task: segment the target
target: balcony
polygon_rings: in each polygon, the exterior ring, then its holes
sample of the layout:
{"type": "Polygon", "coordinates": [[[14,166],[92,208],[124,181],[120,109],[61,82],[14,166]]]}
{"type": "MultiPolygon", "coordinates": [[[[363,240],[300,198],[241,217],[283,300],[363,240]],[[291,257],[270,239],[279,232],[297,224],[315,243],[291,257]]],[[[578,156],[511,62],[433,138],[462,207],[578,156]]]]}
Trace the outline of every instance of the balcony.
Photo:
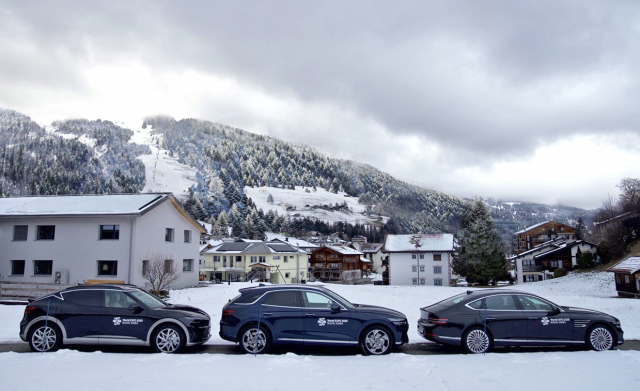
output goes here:
{"type": "Polygon", "coordinates": [[[542,267],[540,266],[523,266],[523,272],[540,272],[542,271],[542,267]]]}

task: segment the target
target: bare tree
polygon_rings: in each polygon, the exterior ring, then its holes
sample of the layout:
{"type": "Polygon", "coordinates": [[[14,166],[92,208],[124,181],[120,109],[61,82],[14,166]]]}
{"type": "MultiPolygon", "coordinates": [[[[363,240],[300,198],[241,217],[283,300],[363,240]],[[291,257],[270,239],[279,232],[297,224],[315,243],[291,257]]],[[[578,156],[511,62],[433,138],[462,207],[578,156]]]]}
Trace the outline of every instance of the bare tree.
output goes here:
{"type": "Polygon", "coordinates": [[[172,254],[160,252],[148,252],[143,258],[139,266],[139,271],[143,278],[148,282],[151,287],[150,292],[157,296],[161,295],[163,291],[168,291],[172,284],[176,282],[182,275],[181,269],[175,263],[172,254]]]}

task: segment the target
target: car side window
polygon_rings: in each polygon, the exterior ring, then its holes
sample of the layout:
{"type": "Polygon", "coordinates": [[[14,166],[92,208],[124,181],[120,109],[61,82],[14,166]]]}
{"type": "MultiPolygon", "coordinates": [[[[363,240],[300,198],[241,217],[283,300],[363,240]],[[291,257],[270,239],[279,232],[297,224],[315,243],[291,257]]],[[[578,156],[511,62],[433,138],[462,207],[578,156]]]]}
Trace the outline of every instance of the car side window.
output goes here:
{"type": "Polygon", "coordinates": [[[543,311],[550,312],[553,310],[553,306],[549,303],[537,298],[532,296],[522,295],[518,295],[518,298],[523,307],[525,311],[543,311]]]}
{"type": "Polygon", "coordinates": [[[298,291],[292,290],[282,291],[271,292],[263,304],[268,305],[282,306],[289,307],[300,307],[300,302],[299,298],[298,291]]]}
{"type": "Polygon", "coordinates": [[[479,299],[477,300],[467,304],[467,306],[472,308],[475,309],[479,309],[484,308],[482,305],[484,299],[479,299]]]}
{"type": "Polygon", "coordinates": [[[98,290],[80,290],[78,291],[74,291],[67,293],[63,293],[63,297],[65,301],[78,305],[87,306],[100,306],[102,291],[98,290]]]}
{"type": "Polygon", "coordinates": [[[512,295],[498,295],[494,296],[490,296],[485,299],[486,306],[487,310],[495,310],[510,311],[517,310],[517,307],[512,295]]]}
{"type": "Polygon", "coordinates": [[[104,306],[108,308],[128,308],[127,300],[126,299],[126,295],[121,291],[109,290],[105,290],[104,293],[105,295],[104,306]]]}
{"type": "Polygon", "coordinates": [[[303,291],[303,297],[304,307],[309,308],[330,309],[334,301],[328,297],[322,294],[315,292],[307,291],[303,291]]]}

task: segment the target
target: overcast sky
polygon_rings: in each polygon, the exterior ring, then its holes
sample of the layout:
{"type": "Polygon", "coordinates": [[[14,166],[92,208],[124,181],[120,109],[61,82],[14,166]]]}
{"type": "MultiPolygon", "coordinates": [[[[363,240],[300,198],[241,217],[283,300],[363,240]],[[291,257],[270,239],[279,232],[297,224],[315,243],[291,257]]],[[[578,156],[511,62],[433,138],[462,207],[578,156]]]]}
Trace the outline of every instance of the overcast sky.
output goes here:
{"type": "Polygon", "coordinates": [[[0,1],[0,107],[17,110],[44,124],[67,118],[105,119],[139,124],[145,116],[163,114],[179,119],[190,117],[213,121],[295,142],[312,145],[331,156],[368,163],[403,180],[454,195],[490,197],[508,201],[529,201],[597,208],[607,194],[617,195],[616,184],[624,177],[640,178],[640,2],[634,1],[333,1],[46,1],[0,1]]]}

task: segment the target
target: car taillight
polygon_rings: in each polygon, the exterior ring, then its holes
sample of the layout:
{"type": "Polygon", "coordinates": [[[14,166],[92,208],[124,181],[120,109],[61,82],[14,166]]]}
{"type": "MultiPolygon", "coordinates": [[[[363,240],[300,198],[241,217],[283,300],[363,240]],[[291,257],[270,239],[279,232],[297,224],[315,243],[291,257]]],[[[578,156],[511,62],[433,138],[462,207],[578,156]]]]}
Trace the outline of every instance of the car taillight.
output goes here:
{"type": "Polygon", "coordinates": [[[443,325],[447,323],[448,319],[449,318],[429,318],[429,322],[435,324],[439,325],[443,325]]]}
{"type": "Polygon", "coordinates": [[[222,316],[231,316],[233,314],[234,310],[223,310],[222,312],[222,316]]]}
{"type": "Polygon", "coordinates": [[[24,315],[28,315],[28,314],[36,309],[36,307],[32,306],[27,306],[25,309],[24,315]]]}

